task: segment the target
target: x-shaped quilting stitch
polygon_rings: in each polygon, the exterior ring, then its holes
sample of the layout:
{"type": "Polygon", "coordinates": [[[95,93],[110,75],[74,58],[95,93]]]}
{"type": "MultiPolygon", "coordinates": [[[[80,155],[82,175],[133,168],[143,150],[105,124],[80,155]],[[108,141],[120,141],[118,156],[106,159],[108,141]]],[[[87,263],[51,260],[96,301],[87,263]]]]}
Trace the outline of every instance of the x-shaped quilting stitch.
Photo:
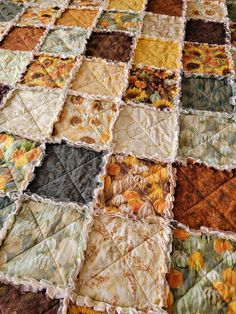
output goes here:
{"type": "Polygon", "coordinates": [[[56,82],[55,80],[51,75],[46,69],[43,65],[39,58],[37,58],[37,62],[41,65],[41,69],[43,69],[43,70],[47,77],[48,76],[52,82],[55,86],[55,87],[60,88],[60,87],[56,82]]]}

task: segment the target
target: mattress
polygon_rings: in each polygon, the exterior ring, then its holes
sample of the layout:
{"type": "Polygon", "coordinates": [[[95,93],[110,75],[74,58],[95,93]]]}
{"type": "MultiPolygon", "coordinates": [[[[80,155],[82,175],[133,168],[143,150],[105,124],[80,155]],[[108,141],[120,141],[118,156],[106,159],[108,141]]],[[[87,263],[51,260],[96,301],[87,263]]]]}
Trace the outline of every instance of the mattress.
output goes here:
{"type": "Polygon", "coordinates": [[[235,117],[236,1],[213,0],[0,0],[0,312],[4,314],[57,314],[152,314],[156,313],[191,314],[236,314],[236,121],[235,117]]]}

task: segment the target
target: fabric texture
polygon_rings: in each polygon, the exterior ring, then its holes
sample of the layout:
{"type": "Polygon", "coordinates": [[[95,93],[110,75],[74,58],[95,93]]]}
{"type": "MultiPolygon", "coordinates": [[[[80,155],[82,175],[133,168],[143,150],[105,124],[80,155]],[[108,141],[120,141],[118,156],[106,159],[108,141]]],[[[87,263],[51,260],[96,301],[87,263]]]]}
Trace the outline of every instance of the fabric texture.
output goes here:
{"type": "Polygon", "coordinates": [[[59,25],[70,26],[77,26],[83,28],[87,28],[92,27],[92,25],[98,13],[98,10],[87,10],[67,9],[57,21],[58,26],[59,25]]]}
{"type": "Polygon", "coordinates": [[[206,20],[218,21],[222,21],[225,16],[224,4],[222,2],[215,0],[216,1],[202,0],[201,1],[195,0],[190,0],[188,1],[187,12],[187,17],[190,18],[206,20]]]}
{"type": "Polygon", "coordinates": [[[128,0],[130,1],[122,0],[109,0],[108,5],[108,9],[126,10],[139,11],[141,10],[144,4],[144,0],[128,0]]]}
{"type": "Polygon", "coordinates": [[[8,93],[11,89],[9,86],[5,85],[0,83],[0,105],[3,99],[8,93]]]}
{"type": "Polygon", "coordinates": [[[168,0],[164,1],[160,0],[149,0],[147,6],[147,11],[151,12],[155,14],[160,14],[174,16],[182,16],[183,2],[183,0],[168,0]]]}
{"type": "Polygon", "coordinates": [[[19,24],[24,25],[49,25],[53,23],[59,12],[58,7],[54,7],[56,8],[45,8],[47,9],[39,8],[28,8],[25,12],[21,17],[19,21],[19,24]]]}
{"type": "Polygon", "coordinates": [[[56,144],[47,144],[46,151],[46,156],[41,167],[37,168],[35,178],[29,185],[28,190],[32,193],[61,200],[70,200],[82,204],[88,203],[92,200],[94,191],[98,184],[96,177],[101,170],[102,164],[103,163],[102,158],[105,154],[103,152],[99,153],[94,151],[83,148],[70,147],[65,144],[60,145],[56,144]]]}
{"type": "Polygon", "coordinates": [[[16,207],[15,202],[8,197],[6,196],[4,197],[0,197],[0,230],[4,227],[9,218],[9,215],[13,213],[15,211],[16,207]]]}
{"type": "Polygon", "coordinates": [[[15,18],[17,14],[18,14],[22,11],[23,7],[19,5],[17,5],[13,3],[7,2],[2,2],[4,3],[0,3],[0,21],[1,23],[5,22],[9,22],[15,18]]]}

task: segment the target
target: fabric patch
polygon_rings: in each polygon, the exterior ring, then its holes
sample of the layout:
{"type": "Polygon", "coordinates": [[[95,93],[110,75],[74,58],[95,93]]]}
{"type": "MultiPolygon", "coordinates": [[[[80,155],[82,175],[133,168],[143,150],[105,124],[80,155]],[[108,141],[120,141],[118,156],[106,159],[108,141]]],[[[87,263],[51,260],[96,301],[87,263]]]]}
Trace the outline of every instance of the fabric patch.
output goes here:
{"type": "Polygon", "coordinates": [[[138,159],[130,156],[113,155],[109,160],[107,165],[103,183],[103,188],[100,192],[98,198],[99,199],[98,206],[107,213],[123,215],[130,217],[145,218],[157,215],[155,214],[165,215],[169,205],[167,198],[170,192],[170,178],[169,171],[166,165],[145,160],[138,159]]]}
{"type": "Polygon", "coordinates": [[[235,47],[236,47],[236,23],[230,23],[231,40],[231,44],[235,47]]]}
{"type": "Polygon", "coordinates": [[[236,4],[232,3],[228,4],[227,3],[228,15],[228,16],[231,21],[236,22],[236,4]]]}
{"type": "Polygon", "coordinates": [[[0,105],[3,99],[8,93],[11,89],[9,86],[5,85],[0,83],[0,105]]]}
{"type": "Polygon", "coordinates": [[[19,14],[23,9],[23,7],[19,5],[17,5],[13,3],[7,2],[2,2],[4,3],[0,3],[0,22],[9,22],[15,18],[17,14],[19,14]]]}
{"type": "Polygon", "coordinates": [[[183,53],[183,65],[185,73],[194,74],[192,73],[201,74],[205,74],[226,75],[230,73],[231,68],[229,59],[224,46],[213,46],[202,44],[185,43],[183,53]]]}
{"type": "MultiPolygon", "coordinates": [[[[15,202],[9,198],[7,197],[0,197],[0,232],[5,227],[6,223],[9,219],[9,217],[16,209],[15,202]]],[[[1,287],[0,286],[0,290],[1,292],[1,287]]],[[[0,305],[0,310],[1,308],[1,306],[0,305]]],[[[0,298],[1,301],[1,297],[0,298]]],[[[0,294],[1,296],[1,293],[0,294]]],[[[1,304],[1,302],[0,303],[1,304]]]]}
{"type": "Polygon", "coordinates": [[[150,159],[167,160],[172,160],[175,156],[175,144],[177,133],[177,117],[175,113],[164,112],[159,112],[150,108],[142,108],[134,106],[125,106],[121,112],[115,124],[113,132],[113,136],[114,150],[117,152],[132,153],[140,157],[146,157],[150,159]]]}
{"type": "Polygon", "coordinates": [[[134,62],[136,64],[140,64],[154,66],[160,68],[165,68],[171,70],[173,70],[180,67],[180,60],[179,62],[181,52],[180,45],[174,42],[161,40],[162,39],[152,39],[142,38],[138,40],[137,46],[135,51],[134,62]]]}
{"type": "Polygon", "coordinates": [[[167,39],[181,40],[183,35],[184,24],[184,20],[182,18],[173,16],[161,15],[152,15],[146,14],[144,18],[142,32],[143,35],[159,37],[163,37],[167,39]]]}
{"type": "Polygon", "coordinates": [[[96,311],[90,308],[79,306],[77,306],[73,304],[70,301],[69,305],[68,303],[67,314],[107,314],[104,312],[96,311]]]}
{"type": "Polygon", "coordinates": [[[182,16],[183,12],[183,0],[164,0],[166,1],[160,0],[149,0],[147,6],[146,11],[151,12],[155,14],[160,14],[174,16],[182,16]]]}
{"type": "Polygon", "coordinates": [[[14,84],[20,77],[20,76],[31,59],[31,54],[27,52],[19,52],[15,51],[3,50],[0,49],[0,82],[6,84],[14,84]]]}
{"type": "Polygon", "coordinates": [[[39,25],[39,24],[43,25],[47,25],[52,24],[59,13],[59,8],[52,8],[48,9],[40,8],[35,7],[37,8],[28,8],[25,12],[20,18],[18,22],[19,24],[26,25],[39,25]]]}
{"type": "Polygon", "coordinates": [[[219,171],[212,168],[208,168],[202,165],[194,164],[189,163],[187,166],[177,166],[177,182],[175,194],[174,213],[176,220],[194,229],[199,229],[202,225],[217,230],[222,230],[236,232],[236,219],[235,215],[236,201],[234,197],[234,191],[236,188],[236,171],[226,172],[228,171],[219,171]]]}
{"type": "Polygon", "coordinates": [[[34,50],[45,30],[45,29],[40,28],[26,27],[14,27],[6,36],[0,44],[0,48],[3,49],[15,50],[22,51],[30,51],[34,50]]]}
{"type": "Polygon", "coordinates": [[[0,284],[0,311],[3,313],[9,313],[19,314],[23,313],[32,314],[38,314],[42,313],[53,314],[57,314],[59,309],[60,303],[59,305],[59,300],[52,300],[43,293],[45,292],[39,292],[35,293],[31,292],[21,292],[19,286],[19,289],[9,285],[0,284]]]}
{"type": "Polygon", "coordinates": [[[73,0],[71,4],[72,5],[85,6],[83,7],[92,6],[90,7],[97,6],[102,6],[104,3],[103,4],[104,0],[73,0]]]}
{"type": "Polygon", "coordinates": [[[236,260],[236,243],[219,237],[215,235],[208,235],[203,233],[198,235],[191,234],[184,230],[180,229],[174,229],[174,238],[172,246],[171,263],[171,268],[167,277],[171,291],[168,299],[172,301],[169,308],[169,313],[188,313],[190,308],[192,313],[210,313],[219,314],[223,313],[232,314],[235,312],[235,305],[234,298],[235,294],[236,260]]]}
{"type": "Polygon", "coordinates": [[[72,275],[76,267],[80,266],[83,260],[83,256],[89,224],[91,223],[91,217],[80,207],[67,204],[63,205],[44,200],[40,202],[29,200],[24,203],[0,249],[0,257],[1,263],[0,268],[0,272],[8,276],[8,278],[14,277],[20,279],[21,277],[41,281],[46,281],[51,285],[56,285],[64,288],[71,287],[72,283],[72,275]]]}
{"type": "Polygon", "coordinates": [[[72,28],[74,29],[55,29],[50,31],[40,49],[40,52],[48,53],[53,54],[62,54],[66,56],[75,55],[80,55],[83,51],[86,44],[86,41],[87,31],[82,29],[72,28]]]}
{"type": "Polygon", "coordinates": [[[130,32],[135,33],[138,29],[142,20],[139,14],[127,12],[106,11],[104,11],[100,17],[96,26],[97,29],[112,31],[113,31],[117,30],[130,32]]]}
{"type": "Polygon", "coordinates": [[[125,93],[124,98],[125,101],[131,101],[139,103],[148,103],[155,107],[160,109],[173,107],[174,99],[177,95],[179,91],[178,84],[178,78],[176,73],[166,70],[159,70],[147,67],[141,67],[133,66],[130,71],[128,88],[125,93]]]}
{"type": "Polygon", "coordinates": [[[187,41],[200,43],[217,44],[222,45],[226,43],[226,30],[223,23],[206,21],[196,20],[190,20],[186,22],[186,27],[185,40],[187,41]]]}
{"type": "Polygon", "coordinates": [[[36,56],[33,62],[28,68],[22,80],[22,83],[31,86],[42,86],[54,88],[63,88],[69,76],[69,74],[72,69],[75,61],[71,58],[63,59],[57,57],[45,56],[41,56],[36,56]]]}
{"type": "Polygon", "coordinates": [[[77,286],[78,295],[86,297],[90,297],[92,304],[99,302],[104,302],[114,306],[118,306],[122,308],[135,308],[144,312],[148,312],[148,310],[158,313],[159,308],[162,304],[161,295],[163,295],[163,277],[167,269],[165,259],[169,232],[169,228],[162,218],[156,218],[153,224],[145,224],[121,218],[114,218],[101,215],[95,218],[94,225],[90,234],[84,265],[79,275],[77,286]]]}
{"type": "Polygon", "coordinates": [[[82,148],[71,147],[64,144],[59,145],[57,144],[48,144],[46,147],[46,156],[41,167],[37,168],[35,172],[35,179],[29,186],[29,191],[40,195],[57,199],[74,201],[83,204],[91,202],[93,198],[94,191],[98,184],[96,178],[102,168],[104,152],[98,152],[82,148]]]}
{"type": "Polygon", "coordinates": [[[112,33],[96,33],[94,32],[88,41],[86,48],[86,56],[90,56],[115,61],[128,62],[130,59],[131,50],[132,46],[132,37],[130,37],[125,34],[116,32],[112,33]]]}
{"type": "Polygon", "coordinates": [[[38,143],[33,142],[28,140],[19,138],[19,137],[1,133],[0,136],[0,192],[4,192],[17,191],[21,192],[26,187],[30,180],[35,166],[39,164],[42,155],[42,151],[38,143]]]}
{"type": "Polygon", "coordinates": [[[128,10],[135,11],[141,11],[144,5],[144,0],[128,0],[130,1],[122,0],[110,0],[108,4],[108,9],[128,10]]]}
{"type": "Polygon", "coordinates": [[[231,87],[227,80],[221,80],[210,78],[195,78],[197,77],[187,78],[183,77],[182,82],[182,95],[181,100],[184,108],[192,108],[198,110],[204,110],[218,112],[232,112],[234,107],[230,103],[230,98],[233,96],[231,87]]]}
{"type": "Polygon", "coordinates": [[[55,125],[53,134],[56,139],[64,139],[76,143],[81,142],[94,145],[99,148],[106,147],[111,140],[112,135],[111,133],[111,129],[116,119],[118,112],[118,106],[114,103],[106,101],[92,100],[87,100],[77,96],[69,96],[67,99],[59,120],[55,125]]]}
{"type": "Polygon", "coordinates": [[[231,119],[218,116],[194,115],[181,115],[180,124],[179,156],[184,157],[190,157],[195,160],[199,160],[210,165],[223,166],[235,166],[236,162],[236,123],[231,120],[231,119]]]}
{"type": "Polygon", "coordinates": [[[52,92],[31,90],[21,90],[17,89],[13,94],[4,107],[0,112],[0,130],[9,132],[36,141],[42,141],[48,138],[51,134],[54,121],[56,120],[62,106],[62,97],[60,94],[52,92]]]}
{"type": "Polygon", "coordinates": [[[188,18],[192,18],[205,20],[222,21],[225,17],[225,13],[224,4],[219,1],[215,0],[216,1],[202,0],[201,1],[195,0],[190,0],[188,1],[187,10],[187,14],[186,14],[188,18]]]}
{"type": "Polygon", "coordinates": [[[106,63],[99,60],[84,60],[78,72],[76,73],[74,81],[72,81],[71,89],[75,90],[82,93],[104,96],[117,97],[121,97],[121,94],[125,85],[126,77],[126,70],[124,66],[106,63]]]}
{"type": "Polygon", "coordinates": [[[71,9],[67,9],[58,20],[57,23],[57,25],[73,26],[78,26],[83,28],[87,28],[92,27],[92,25],[99,11],[97,10],[83,10],[71,9]]]}

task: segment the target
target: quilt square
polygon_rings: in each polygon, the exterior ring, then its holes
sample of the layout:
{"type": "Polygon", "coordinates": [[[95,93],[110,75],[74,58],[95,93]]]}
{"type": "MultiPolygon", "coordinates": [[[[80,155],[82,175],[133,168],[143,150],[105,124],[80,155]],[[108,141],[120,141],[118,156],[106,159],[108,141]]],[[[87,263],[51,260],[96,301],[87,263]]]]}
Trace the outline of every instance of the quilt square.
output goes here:
{"type": "Polygon", "coordinates": [[[189,157],[195,160],[203,162],[211,166],[214,166],[222,168],[229,168],[235,166],[236,162],[236,124],[232,119],[219,116],[210,116],[203,114],[199,115],[183,114],[180,118],[180,128],[179,151],[179,156],[185,158],[189,157]]]}
{"type": "Polygon", "coordinates": [[[142,20],[140,15],[136,13],[125,12],[113,11],[104,11],[99,18],[96,28],[100,30],[114,31],[118,30],[119,31],[125,31],[133,33],[137,32],[142,20]]]}
{"type": "Polygon", "coordinates": [[[23,10],[23,6],[8,2],[1,2],[0,5],[0,23],[10,22],[11,21],[16,18],[17,15],[23,10]]]}
{"type": "Polygon", "coordinates": [[[7,85],[3,84],[0,83],[0,103],[1,105],[3,98],[4,100],[5,95],[6,97],[8,93],[11,89],[12,88],[7,85]]]}
{"type": "Polygon", "coordinates": [[[89,226],[91,223],[91,216],[82,208],[76,205],[68,204],[59,204],[46,200],[39,201],[29,200],[24,202],[13,224],[8,233],[6,238],[0,248],[0,258],[1,262],[0,269],[0,273],[8,278],[15,277],[13,278],[20,280],[24,278],[30,287],[33,280],[46,287],[51,287],[68,288],[72,286],[72,275],[78,266],[78,269],[83,261],[83,256],[85,248],[89,226]]]}
{"type": "Polygon", "coordinates": [[[63,103],[63,96],[56,92],[40,91],[25,89],[21,90],[17,89],[8,100],[5,106],[0,112],[0,131],[5,131],[36,141],[43,141],[49,138],[53,128],[53,124],[57,118],[63,103]]]}
{"type": "Polygon", "coordinates": [[[225,6],[223,2],[215,0],[214,1],[204,0],[199,1],[197,0],[189,0],[187,6],[187,14],[186,14],[188,18],[217,21],[222,21],[225,17],[225,6]]]}
{"type": "Polygon", "coordinates": [[[236,256],[235,251],[236,247],[236,243],[231,240],[215,235],[210,235],[203,233],[194,234],[182,229],[175,229],[172,249],[170,270],[167,277],[170,288],[169,303],[169,313],[188,313],[190,308],[193,313],[210,313],[219,314],[223,313],[232,314],[235,312],[235,285],[236,267],[235,269],[236,256]]]}
{"type": "Polygon", "coordinates": [[[70,55],[78,56],[82,53],[85,47],[86,43],[87,31],[83,29],[77,28],[73,28],[71,29],[55,29],[50,31],[47,36],[43,44],[40,49],[40,52],[51,54],[57,54],[55,55],[61,54],[64,56],[72,56],[70,55]]]}
{"type": "Polygon", "coordinates": [[[193,20],[187,20],[186,26],[185,39],[187,41],[201,43],[216,44],[221,45],[226,44],[226,30],[224,24],[219,22],[204,21],[191,19],[193,20]]]}
{"type": "Polygon", "coordinates": [[[101,58],[109,60],[114,61],[128,62],[131,57],[131,52],[132,48],[133,38],[125,34],[116,32],[112,33],[98,33],[94,32],[88,41],[86,48],[86,56],[101,58]]]}
{"type": "Polygon", "coordinates": [[[170,185],[172,173],[170,169],[167,165],[146,160],[142,160],[131,156],[112,155],[107,164],[105,174],[103,178],[103,186],[98,195],[98,207],[106,213],[114,215],[123,215],[129,217],[145,219],[157,215],[162,215],[166,216],[169,214],[171,197],[170,192],[170,185]]]}
{"type": "Polygon", "coordinates": [[[28,8],[20,18],[18,22],[18,24],[25,25],[47,25],[54,24],[54,22],[56,18],[60,12],[58,7],[52,8],[39,8],[36,7],[32,8],[28,8]]]}
{"type": "Polygon", "coordinates": [[[184,19],[179,17],[156,14],[155,15],[151,14],[146,14],[144,18],[143,23],[142,34],[148,36],[158,37],[162,37],[167,39],[178,40],[182,40],[183,35],[184,23],[184,19]]]}
{"type": "Polygon", "coordinates": [[[228,15],[229,19],[234,22],[236,22],[236,3],[228,3],[227,5],[228,15]]]}
{"type": "Polygon", "coordinates": [[[130,101],[138,103],[147,103],[154,107],[161,109],[173,107],[175,98],[179,92],[178,81],[178,77],[176,73],[171,71],[165,70],[159,70],[149,67],[138,67],[134,65],[130,71],[129,80],[129,84],[124,96],[125,101],[130,101]]]}
{"type": "Polygon", "coordinates": [[[75,78],[71,85],[71,89],[83,93],[102,96],[115,97],[121,97],[125,84],[127,78],[128,72],[124,66],[120,65],[111,64],[101,60],[84,60],[78,72],[76,73],[75,78]]]}
{"type": "Polygon", "coordinates": [[[144,7],[144,0],[128,0],[130,1],[122,0],[109,0],[107,9],[127,10],[134,11],[141,11],[144,7]]]}
{"type": "Polygon", "coordinates": [[[94,9],[93,10],[89,9],[68,9],[63,12],[63,13],[57,22],[57,25],[72,26],[78,26],[84,28],[91,28],[97,16],[99,11],[94,9]]]}
{"type": "Polygon", "coordinates": [[[70,58],[64,58],[54,57],[43,55],[35,56],[34,61],[31,63],[22,79],[22,84],[25,84],[29,86],[42,86],[52,88],[63,88],[75,63],[74,59],[70,58]]]}
{"type": "Polygon", "coordinates": [[[153,66],[159,68],[164,68],[170,70],[176,69],[180,67],[180,58],[181,50],[180,45],[174,42],[158,39],[139,38],[135,52],[134,61],[135,64],[141,64],[149,66],[153,66]]]}
{"type": "Polygon", "coordinates": [[[6,84],[13,84],[17,82],[23,72],[30,61],[32,57],[30,53],[26,52],[22,52],[6,50],[1,50],[0,48],[0,82],[6,84]]]}
{"type": "Polygon", "coordinates": [[[7,313],[14,313],[16,314],[22,312],[22,313],[27,312],[28,314],[39,313],[40,310],[42,313],[55,314],[58,312],[60,305],[59,300],[55,299],[51,299],[45,295],[44,291],[39,292],[35,293],[30,291],[28,292],[24,291],[23,293],[21,290],[21,286],[14,287],[10,285],[0,284],[0,289],[1,293],[0,298],[0,311],[7,313]]]}
{"type": "Polygon", "coordinates": [[[204,44],[189,43],[185,43],[183,53],[183,65],[185,73],[190,74],[202,74],[217,75],[224,76],[229,74],[232,69],[230,62],[229,57],[224,46],[216,46],[204,44]]]}
{"type": "Polygon", "coordinates": [[[11,29],[9,33],[8,33],[0,44],[0,48],[3,49],[22,51],[30,51],[34,50],[36,46],[39,42],[45,30],[45,29],[41,28],[27,27],[13,27],[15,28],[11,29]]]}
{"type": "Polygon", "coordinates": [[[38,143],[34,142],[11,135],[5,133],[1,133],[0,136],[0,193],[4,193],[12,191],[17,191],[22,192],[28,184],[32,177],[35,166],[40,164],[43,150],[38,143]]]}
{"type": "Polygon", "coordinates": [[[234,197],[234,191],[236,187],[236,171],[234,170],[230,172],[217,170],[212,168],[208,168],[203,165],[188,163],[187,166],[177,166],[177,182],[175,194],[174,213],[176,220],[194,229],[198,229],[203,226],[217,230],[222,230],[234,232],[236,231],[236,219],[235,215],[236,201],[234,197]]]}
{"type": "Polygon", "coordinates": [[[232,89],[231,85],[229,84],[228,80],[222,79],[221,80],[213,78],[200,78],[193,77],[189,78],[183,77],[182,82],[182,94],[181,101],[184,108],[189,109],[204,110],[218,112],[232,112],[234,108],[231,103],[231,97],[233,96],[232,89]]]}
{"type": "Polygon", "coordinates": [[[167,269],[165,253],[166,254],[170,231],[169,227],[165,221],[161,218],[156,218],[153,224],[146,224],[121,218],[116,218],[100,215],[95,218],[94,225],[90,234],[84,265],[79,275],[77,284],[78,302],[89,298],[91,306],[100,305],[100,310],[113,309],[109,312],[116,313],[117,306],[122,311],[130,311],[134,308],[143,312],[152,312],[159,313],[162,302],[164,275],[167,269]]]}
{"type": "Polygon", "coordinates": [[[183,0],[164,0],[166,1],[160,0],[149,0],[147,4],[147,6],[146,10],[155,14],[169,15],[172,16],[182,16],[183,12],[183,0]]]}
{"type": "Polygon", "coordinates": [[[113,135],[113,141],[114,151],[121,152],[129,154],[133,154],[141,158],[147,158],[153,160],[160,160],[171,161],[174,159],[176,151],[177,129],[177,117],[175,112],[159,112],[154,109],[141,107],[132,105],[134,106],[125,106],[122,110],[114,126],[113,135]]]}
{"type": "Polygon", "coordinates": [[[60,200],[68,200],[83,204],[87,204],[93,200],[94,191],[98,185],[96,177],[100,172],[103,165],[103,160],[104,152],[97,152],[83,148],[71,147],[64,144],[59,145],[57,144],[47,144],[46,149],[46,156],[41,167],[37,168],[35,172],[35,178],[29,186],[28,190],[39,195],[60,200]]]}
{"type": "Polygon", "coordinates": [[[54,128],[53,135],[56,140],[67,140],[73,143],[85,143],[100,148],[106,148],[112,139],[112,128],[118,114],[118,105],[112,102],[95,100],[83,99],[82,97],[69,95],[67,99],[62,111],[59,119],[54,128]]]}

